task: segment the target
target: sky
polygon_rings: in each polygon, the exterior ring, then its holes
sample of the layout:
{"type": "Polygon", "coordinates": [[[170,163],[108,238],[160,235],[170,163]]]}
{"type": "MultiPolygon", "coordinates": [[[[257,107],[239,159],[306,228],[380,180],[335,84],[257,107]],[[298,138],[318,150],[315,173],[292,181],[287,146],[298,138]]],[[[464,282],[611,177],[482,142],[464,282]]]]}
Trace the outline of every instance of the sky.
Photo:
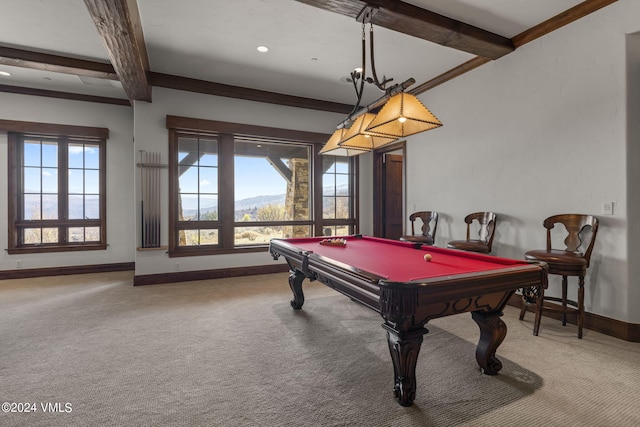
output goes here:
{"type": "Polygon", "coordinates": [[[286,181],[265,158],[251,157],[236,157],[235,162],[235,199],[240,200],[260,195],[279,195],[286,193],[286,181]]]}

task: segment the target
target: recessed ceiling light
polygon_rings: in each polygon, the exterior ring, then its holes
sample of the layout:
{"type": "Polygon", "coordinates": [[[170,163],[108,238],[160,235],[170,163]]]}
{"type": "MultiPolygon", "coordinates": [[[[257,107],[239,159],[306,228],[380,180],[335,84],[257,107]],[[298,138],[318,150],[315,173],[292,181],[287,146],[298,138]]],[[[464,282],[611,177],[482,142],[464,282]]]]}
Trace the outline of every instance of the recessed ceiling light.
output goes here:
{"type": "Polygon", "coordinates": [[[268,52],[269,48],[267,46],[261,45],[257,47],[257,50],[262,53],[264,53],[268,52]]]}
{"type": "Polygon", "coordinates": [[[3,76],[10,76],[12,75],[8,72],[4,71],[0,71],[0,75],[3,76]]]}

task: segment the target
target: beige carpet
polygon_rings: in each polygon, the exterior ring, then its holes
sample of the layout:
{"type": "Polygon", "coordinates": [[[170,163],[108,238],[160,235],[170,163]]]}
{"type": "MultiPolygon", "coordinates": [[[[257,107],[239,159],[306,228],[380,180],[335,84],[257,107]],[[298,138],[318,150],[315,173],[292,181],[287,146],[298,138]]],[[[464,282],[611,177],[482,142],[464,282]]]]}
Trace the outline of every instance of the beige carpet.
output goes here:
{"type": "Polygon", "coordinates": [[[516,309],[508,307],[504,318],[510,331],[497,354],[505,366],[497,377],[482,376],[473,357],[479,330],[468,314],[438,319],[430,324],[417,365],[418,391],[414,407],[402,408],[392,397],[393,370],[380,315],[319,284],[304,282],[307,300],[302,311],[291,310],[287,274],[247,277],[133,288],[131,273],[117,273],[0,281],[0,402],[35,402],[36,413],[0,413],[0,426],[451,426],[640,426],[640,344],[621,341],[587,330],[583,340],[577,340],[574,325],[563,328],[557,320],[543,319],[540,337],[531,336],[532,313],[521,323],[516,309]],[[52,403],[64,412],[44,413],[41,405],[52,403]]]}

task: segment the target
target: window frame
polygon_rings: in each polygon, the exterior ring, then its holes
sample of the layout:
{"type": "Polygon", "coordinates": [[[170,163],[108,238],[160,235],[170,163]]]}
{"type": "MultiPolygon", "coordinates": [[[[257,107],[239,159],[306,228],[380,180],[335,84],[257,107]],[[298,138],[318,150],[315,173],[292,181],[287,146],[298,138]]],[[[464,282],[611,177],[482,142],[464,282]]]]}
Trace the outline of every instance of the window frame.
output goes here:
{"type": "Polygon", "coordinates": [[[0,120],[0,129],[7,131],[8,147],[8,246],[7,253],[12,254],[39,253],[96,250],[105,250],[107,246],[106,189],[106,142],[110,131],[105,128],[0,120]],[[23,153],[22,147],[26,138],[35,138],[55,141],[58,148],[58,218],[54,220],[48,219],[29,220],[22,218],[22,197],[24,193],[22,186],[23,165],[21,161],[23,153]],[[99,215],[99,219],[68,219],[68,171],[68,150],[63,150],[66,156],[61,155],[60,145],[67,146],[75,143],[87,143],[99,146],[99,215]],[[25,244],[21,241],[22,229],[27,227],[44,228],[58,228],[58,243],[25,244]],[[100,227],[99,241],[69,242],[66,238],[68,230],[75,227],[100,227]]]}
{"type": "Polygon", "coordinates": [[[324,169],[324,159],[328,157],[338,158],[340,156],[331,156],[321,155],[323,168],[321,177],[322,181],[322,190],[324,190],[324,180],[325,174],[330,174],[334,177],[333,193],[329,195],[322,194],[322,211],[321,215],[324,215],[324,202],[326,198],[332,198],[334,201],[334,208],[337,213],[338,201],[340,197],[337,193],[337,177],[346,175],[349,187],[356,190],[347,196],[349,199],[349,218],[322,218],[323,228],[323,236],[325,227],[351,226],[350,219],[357,216],[357,207],[358,205],[356,196],[357,194],[357,168],[352,161],[353,157],[347,157],[341,156],[340,159],[346,159],[349,170],[345,172],[338,171],[337,161],[332,165],[336,170],[332,172],[324,169]]]}
{"type": "Polygon", "coordinates": [[[332,225],[348,225],[354,233],[358,233],[358,159],[353,157],[348,159],[353,169],[352,196],[352,217],[347,219],[322,219],[322,196],[323,156],[318,153],[330,135],[309,132],[183,117],[167,115],[166,121],[169,137],[169,231],[168,256],[174,257],[253,252],[264,251],[268,244],[245,245],[235,246],[235,231],[237,227],[279,225],[281,223],[253,221],[249,223],[235,220],[234,180],[235,157],[234,144],[234,134],[243,139],[252,138],[274,142],[306,144],[311,147],[310,154],[310,220],[299,220],[285,221],[285,226],[298,225],[310,225],[312,235],[322,236],[324,227],[332,225]],[[178,164],[177,160],[179,135],[198,134],[205,136],[215,136],[218,142],[218,220],[210,223],[191,220],[192,224],[180,224],[178,211],[179,183],[178,164]],[[186,227],[197,229],[210,228],[218,228],[219,245],[178,246],[179,230],[186,227]],[[207,224],[212,227],[202,227],[207,224]]]}

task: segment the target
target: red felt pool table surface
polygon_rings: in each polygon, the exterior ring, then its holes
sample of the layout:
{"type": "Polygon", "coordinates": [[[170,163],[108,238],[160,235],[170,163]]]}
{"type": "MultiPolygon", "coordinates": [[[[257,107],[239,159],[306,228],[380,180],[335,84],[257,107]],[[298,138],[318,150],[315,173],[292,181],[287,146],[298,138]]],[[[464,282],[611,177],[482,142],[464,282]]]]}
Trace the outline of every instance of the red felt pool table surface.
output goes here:
{"type": "Polygon", "coordinates": [[[465,274],[512,267],[520,265],[527,265],[526,261],[521,261],[431,246],[426,246],[416,249],[413,243],[368,237],[345,236],[340,238],[345,239],[346,246],[333,246],[320,244],[324,237],[283,239],[301,250],[309,251],[321,256],[335,260],[357,269],[372,273],[393,282],[404,282],[415,281],[426,278],[465,274]],[[428,252],[432,257],[431,261],[425,261],[424,256],[428,252]]]}

